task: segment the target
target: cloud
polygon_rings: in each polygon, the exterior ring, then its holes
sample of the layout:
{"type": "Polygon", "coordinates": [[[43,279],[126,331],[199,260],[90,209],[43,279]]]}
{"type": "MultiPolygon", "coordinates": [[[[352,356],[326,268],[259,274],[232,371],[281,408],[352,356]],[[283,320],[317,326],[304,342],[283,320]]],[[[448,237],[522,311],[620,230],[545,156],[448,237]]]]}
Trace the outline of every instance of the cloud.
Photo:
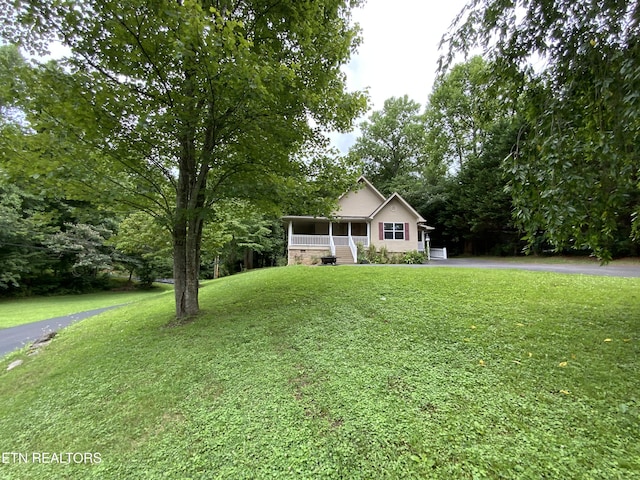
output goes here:
{"type": "MultiPolygon", "coordinates": [[[[361,90],[368,87],[371,101],[370,106],[371,111],[381,109],[386,99],[406,95],[422,105],[426,104],[436,76],[437,62],[441,53],[438,48],[441,39],[448,29],[456,15],[462,10],[467,0],[448,0],[444,2],[421,0],[368,0],[363,7],[354,11],[353,18],[361,27],[363,41],[357,52],[343,69],[347,77],[348,90],[361,90]]],[[[353,134],[331,134],[330,138],[341,151],[346,152],[357,136],[353,134]]]]}

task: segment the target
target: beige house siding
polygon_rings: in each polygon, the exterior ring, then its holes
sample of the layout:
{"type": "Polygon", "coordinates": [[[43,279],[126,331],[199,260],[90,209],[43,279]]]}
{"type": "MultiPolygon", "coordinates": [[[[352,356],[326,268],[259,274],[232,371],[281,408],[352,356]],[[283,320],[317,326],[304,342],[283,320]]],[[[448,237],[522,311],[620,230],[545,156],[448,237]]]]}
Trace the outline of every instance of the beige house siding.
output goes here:
{"type": "Polygon", "coordinates": [[[351,191],[344,196],[339,201],[339,207],[336,213],[337,216],[349,217],[364,217],[368,216],[377,209],[384,200],[384,198],[381,198],[378,193],[365,184],[364,186],[356,191],[351,191]]]}
{"type": "Polygon", "coordinates": [[[406,206],[395,197],[381,210],[377,214],[373,219],[371,223],[371,241],[378,249],[385,245],[390,253],[402,253],[418,249],[418,230],[415,215],[405,207],[406,206]],[[409,239],[399,240],[380,240],[379,231],[379,223],[399,223],[408,224],[409,239]]]}

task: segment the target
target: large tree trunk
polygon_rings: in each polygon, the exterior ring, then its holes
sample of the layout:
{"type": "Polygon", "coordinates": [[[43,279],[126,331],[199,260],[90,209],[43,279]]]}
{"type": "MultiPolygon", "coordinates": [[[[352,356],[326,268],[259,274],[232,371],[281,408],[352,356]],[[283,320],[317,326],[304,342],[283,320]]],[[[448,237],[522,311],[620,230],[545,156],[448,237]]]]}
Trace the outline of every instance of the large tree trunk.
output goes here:
{"type": "Polygon", "coordinates": [[[199,302],[198,298],[200,263],[200,257],[203,223],[201,216],[196,214],[195,217],[177,221],[173,233],[173,249],[174,287],[176,311],[176,317],[182,318],[196,315],[199,311],[199,302]]]}
{"type": "MultiPolygon", "coordinates": [[[[199,287],[200,255],[204,219],[205,193],[209,168],[206,163],[202,164],[197,161],[198,157],[196,135],[198,130],[195,96],[195,69],[188,58],[185,62],[185,76],[183,104],[182,110],[184,114],[179,125],[178,136],[181,146],[181,155],[179,161],[179,175],[176,187],[176,208],[173,232],[174,268],[176,316],[181,319],[199,314],[198,291],[199,287]]],[[[207,151],[212,150],[212,146],[205,141],[207,151]]]]}

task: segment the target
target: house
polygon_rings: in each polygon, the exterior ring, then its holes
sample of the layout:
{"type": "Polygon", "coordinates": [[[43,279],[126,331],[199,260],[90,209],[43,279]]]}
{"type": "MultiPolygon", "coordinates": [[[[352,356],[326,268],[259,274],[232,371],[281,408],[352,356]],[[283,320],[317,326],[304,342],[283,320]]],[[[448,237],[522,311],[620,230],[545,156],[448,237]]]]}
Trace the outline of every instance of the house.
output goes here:
{"type": "Polygon", "coordinates": [[[417,251],[428,252],[428,232],[434,229],[426,225],[426,220],[397,193],[385,198],[365,177],[359,177],[357,186],[340,197],[338,201],[338,209],[331,217],[295,216],[287,216],[282,219],[288,223],[288,264],[312,264],[322,257],[330,255],[336,256],[338,263],[357,263],[357,245],[361,244],[366,249],[372,245],[379,249],[384,246],[390,254],[417,251]]]}

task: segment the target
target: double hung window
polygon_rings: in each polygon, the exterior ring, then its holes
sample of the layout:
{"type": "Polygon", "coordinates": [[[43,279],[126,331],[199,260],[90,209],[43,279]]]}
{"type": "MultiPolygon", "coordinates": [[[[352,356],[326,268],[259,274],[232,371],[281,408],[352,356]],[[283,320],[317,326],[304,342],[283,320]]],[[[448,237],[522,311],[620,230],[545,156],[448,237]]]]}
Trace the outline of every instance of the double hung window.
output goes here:
{"type": "Polygon", "coordinates": [[[384,223],[384,240],[404,240],[405,227],[404,223],[384,223]]]}

